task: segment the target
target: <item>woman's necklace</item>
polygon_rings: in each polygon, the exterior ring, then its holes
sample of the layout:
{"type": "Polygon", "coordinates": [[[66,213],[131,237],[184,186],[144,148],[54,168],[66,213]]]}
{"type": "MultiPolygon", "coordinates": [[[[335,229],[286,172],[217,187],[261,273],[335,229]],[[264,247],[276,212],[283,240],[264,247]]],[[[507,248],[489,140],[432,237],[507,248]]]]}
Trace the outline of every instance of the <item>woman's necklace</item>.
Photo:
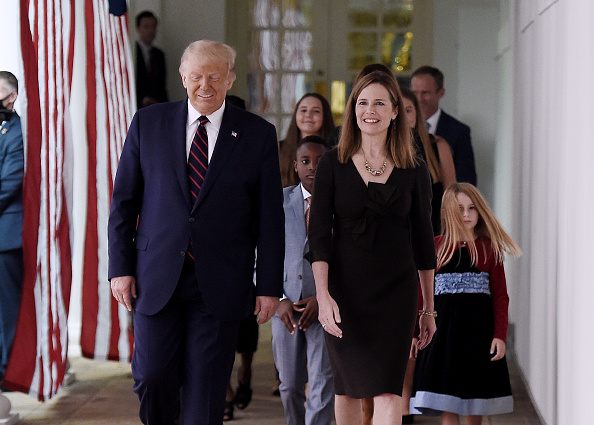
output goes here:
{"type": "Polygon", "coordinates": [[[383,174],[385,172],[387,164],[387,152],[384,161],[381,167],[377,170],[373,169],[370,165],[368,161],[364,152],[363,150],[364,161],[365,159],[365,165],[364,163],[365,168],[371,175],[375,176],[379,176],[383,174]]]}

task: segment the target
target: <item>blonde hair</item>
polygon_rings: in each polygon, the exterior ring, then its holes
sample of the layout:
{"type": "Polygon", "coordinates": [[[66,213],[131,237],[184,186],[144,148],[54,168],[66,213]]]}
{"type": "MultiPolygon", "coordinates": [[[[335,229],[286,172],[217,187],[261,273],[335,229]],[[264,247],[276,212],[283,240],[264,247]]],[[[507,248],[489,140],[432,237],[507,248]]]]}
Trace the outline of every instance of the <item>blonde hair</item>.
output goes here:
{"type": "Polygon", "coordinates": [[[428,168],[432,178],[433,182],[443,182],[440,163],[438,158],[433,149],[431,140],[421,113],[416,95],[408,88],[402,86],[401,92],[404,97],[411,101],[415,110],[416,119],[415,126],[416,131],[417,131],[422,143],[427,161],[428,168]]]}
{"type": "Polygon", "coordinates": [[[227,63],[229,76],[234,81],[236,77],[235,72],[235,63],[236,53],[234,49],[226,44],[215,41],[207,40],[199,40],[193,42],[187,46],[182,55],[180,63],[179,71],[183,76],[184,70],[184,66],[190,58],[197,57],[205,58],[210,61],[219,63],[223,61],[227,63]]]}
{"type": "MultiPolygon", "coordinates": [[[[491,243],[491,248],[496,262],[502,263],[506,252],[516,257],[522,256],[521,249],[505,231],[476,187],[468,183],[455,183],[446,189],[443,194],[441,219],[443,242],[437,251],[437,268],[441,267],[448,262],[456,251],[460,241],[467,241],[472,262],[476,265],[478,261],[478,255],[474,236],[488,238],[491,243]],[[476,208],[478,213],[478,221],[473,231],[466,228],[459,208],[459,203],[456,196],[461,192],[469,197],[476,208]]],[[[487,256],[486,247],[483,243],[483,251],[486,262],[487,256]]]]}
{"type": "Polygon", "coordinates": [[[361,132],[358,126],[355,112],[356,102],[363,89],[372,84],[380,84],[388,91],[393,108],[397,108],[399,112],[388,128],[386,144],[388,153],[397,168],[407,168],[416,166],[415,152],[412,141],[412,135],[405,116],[401,93],[395,76],[379,71],[374,71],[358,79],[354,86],[346,106],[340,138],[337,146],[339,161],[344,164],[361,148],[361,132]]]}

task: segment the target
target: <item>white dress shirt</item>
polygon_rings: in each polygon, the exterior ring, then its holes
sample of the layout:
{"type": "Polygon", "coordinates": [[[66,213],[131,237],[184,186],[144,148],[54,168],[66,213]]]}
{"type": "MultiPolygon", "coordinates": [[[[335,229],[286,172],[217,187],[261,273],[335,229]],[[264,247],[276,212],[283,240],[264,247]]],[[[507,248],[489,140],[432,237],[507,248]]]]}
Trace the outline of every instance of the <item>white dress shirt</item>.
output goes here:
{"type": "Polygon", "coordinates": [[[439,109],[430,117],[424,122],[429,125],[428,132],[431,134],[435,134],[439,120],[442,111],[441,108],[437,108],[439,109]]]}
{"type": "Polygon", "coordinates": [[[310,206],[310,205],[306,200],[307,198],[312,196],[307,189],[306,190],[302,183],[299,183],[299,185],[300,185],[303,197],[304,209],[304,213],[306,213],[310,206]]]}
{"type": "Polygon", "coordinates": [[[140,48],[142,54],[146,69],[150,71],[151,66],[150,61],[150,51],[152,47],[145,44],[140,40],[136,40],[140,48]]]}
{"type": "MultiPolygon", "coordinates": [[[[219,132],[222,121],[223,115],[225,109],[226,101],[224,101],[221,107],[210,115],[206,115],[209,121],[205,126],[208,138],[208,161],[210,162],[219,132]]],[[[186,157],[188,158],[193,139],[198,127],[198,118],[203,115],[199,112],[195,110],[188,99],[188,116],[186,126],[186,131],[187,135],[186,142],[186,157]]]]}

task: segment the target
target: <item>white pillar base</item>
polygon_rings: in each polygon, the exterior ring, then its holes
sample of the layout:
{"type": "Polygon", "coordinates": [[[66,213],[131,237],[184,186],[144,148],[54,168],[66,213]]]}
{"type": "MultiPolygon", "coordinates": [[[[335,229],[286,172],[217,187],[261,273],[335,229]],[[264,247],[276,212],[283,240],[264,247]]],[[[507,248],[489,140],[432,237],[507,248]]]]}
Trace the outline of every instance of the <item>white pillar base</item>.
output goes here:
{"type": "Polygon", "coordinates": [[[0,425],[13,425],[19,423],[19,414],[10,414],[11,407],[11,403],[9,399],[0,392],[0,425]]]}

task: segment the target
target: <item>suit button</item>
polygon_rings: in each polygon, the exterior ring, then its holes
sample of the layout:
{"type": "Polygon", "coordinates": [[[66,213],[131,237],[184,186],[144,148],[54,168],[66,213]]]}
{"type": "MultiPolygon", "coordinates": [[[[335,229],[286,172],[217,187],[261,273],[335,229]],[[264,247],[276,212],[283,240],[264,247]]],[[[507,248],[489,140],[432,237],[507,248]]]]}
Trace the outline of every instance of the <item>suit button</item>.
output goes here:
{"type": "Polygon", "coordinates": [[[183,258],[186,254],[186,252],[184,251],[180,251],[180,254],[183,258]]]}
{"type": "Polygon", "coordinates": [[[297,277],[300,281],[302,279],[302,275],[298,275],[297,277]]]}
{"type": "Polygon", "coordinates": [[[195,220],[192,216],[191,218],[190,216],[189,221],[191,223],[195,222],[195,220]]]}

